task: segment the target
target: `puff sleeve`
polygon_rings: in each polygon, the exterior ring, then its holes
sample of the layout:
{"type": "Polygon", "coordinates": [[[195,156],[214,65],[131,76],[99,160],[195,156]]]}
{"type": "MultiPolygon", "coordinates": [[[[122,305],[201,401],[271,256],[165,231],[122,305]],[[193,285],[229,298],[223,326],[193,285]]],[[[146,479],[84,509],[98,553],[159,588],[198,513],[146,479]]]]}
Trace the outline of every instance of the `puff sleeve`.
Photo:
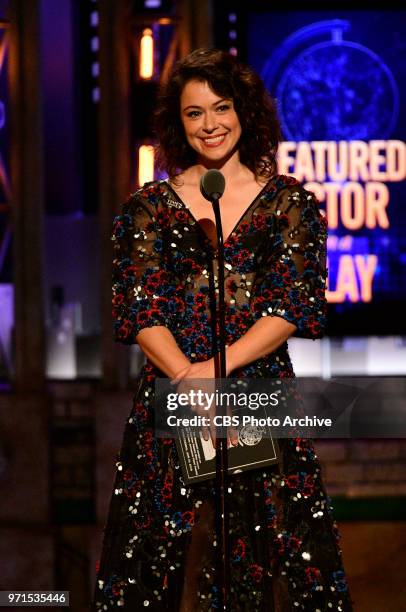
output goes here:
{"type": "Polygon", "coordinates": [[[165,220],[157,214],[155,204],[147,198],[142,198],[135,192],[122,206],[121,214],[114,218],[112,235],[113,247],[112,283],[112,308],[114,340],[126,344],[137,343],[136,337],[142,329],[154,326],[164,326],[170,329],[172,325],[172,313],[176,308],[176,284],[165,262],[163,233],[165,220]]]}
{"type": "Polygon", "coordinates": [[[281,317],[297,327],[293,336],[314,339],[322,337],[326,326],[327,304],[325,295],[327,271],[326,266],[327,221],[320,211],[318,203],[314,195],[299,185],[282,190],[277,199],[272,222],[272,234],[263,268],[263,272],[259,280],[255,310],[256,319],[268,315],[281,317]]]}

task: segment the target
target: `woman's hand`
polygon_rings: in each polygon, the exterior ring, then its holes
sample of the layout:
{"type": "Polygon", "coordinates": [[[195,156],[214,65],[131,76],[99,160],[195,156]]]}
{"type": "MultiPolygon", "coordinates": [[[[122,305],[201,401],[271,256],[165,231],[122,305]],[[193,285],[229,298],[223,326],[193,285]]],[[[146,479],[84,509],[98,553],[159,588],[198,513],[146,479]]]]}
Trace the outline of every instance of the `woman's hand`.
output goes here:
{"type": "MultiPolygon", "coordinates": [[[[189,378],[215,378],[215,371],[214,358],[210,358],[209,360],[205,361],[197,362],[186,365],[185,367],[178,371],[174,378],[170,382],[174,384],[186,376],[189,378]]],[[[231,365],[227,363],[226,359],[226,377],[228,377],[232,370],[231,365]]]]}
{"type": "MultiPolygon", "coordinates": [[[[215,368],[214,357],[206,361],[196,362],[181,369],[171,381],[171,384],[176,385],[177,394],[184,393],[189,395],[192,391],[196,392],[200,391],[211,398],[215,398],[215,368]]],[[[210,420],[210,427],[202,426],[202,433],[203,437],[206,442],[209,438],[209,431],[214,449],[216,445],[216,427],[214,423],[214,418],[216,415],[216,404],[214,399],[208,403],[203,399],[203,401],[190,406],[191,410],[200,416],[208,417],[210,420]]],[[[238,445],[238,434],[234,428],[228,426],[227,430],[228,440],[228,444],[238,445]]],[[[229,407],[227,407],[227,415],[232,415],[229,407]]]]}

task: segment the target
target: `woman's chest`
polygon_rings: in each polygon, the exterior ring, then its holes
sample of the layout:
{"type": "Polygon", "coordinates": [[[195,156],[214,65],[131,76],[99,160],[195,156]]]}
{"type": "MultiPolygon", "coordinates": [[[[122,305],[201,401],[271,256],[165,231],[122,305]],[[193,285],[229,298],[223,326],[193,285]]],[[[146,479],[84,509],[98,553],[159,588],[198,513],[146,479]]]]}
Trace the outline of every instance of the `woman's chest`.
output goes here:
{"type": "MultiPolygon", "coordinates": [[[[190,212],[184,208],[172,207],[167,228],[165,232],[163,248],[168,260],[169,267],[180,277],[187,277],[191,283],[198,282],[199,286],[208,282],[212,266],[217,266],[218,256],[216,229],[213,210],[209,216],[203,209],[203,214],[199,216],[198,209],[192,216],[190,212]],[[199,220],[195,219],[195,213],[199,220]]],[[[239,284],[238,276],[252,274],[259,271],[262,265],[266,263],[266,255],[271,248],[270,217],[264,213],[263,208],[259,205],[252,208],[252,214],[245,215],[244,210],[239,221],[235,224],[235,217],[232,218],[233,227],[223,225],[225,272],[227,279],[235,278],[237,284],[239,284]]],[[[215,276],[217,276],[217,269],[213,269],[215,276]]]]}
{"type": "MultiPolygon", "coordinates": [[[[223,238],[225,242],[244,220],[248,216],[256,202],[258,194],[258,189],[250,189],[227,191],[220,200],[220,210],[223,238]]],[[[203,198],[200,193],[196,193],[196,190],[189,192],[185,190],[179,195],[193,217],[199,224],[213,243],[216,243],[216,223],[214,211],[212,204],[203,198]]]]}

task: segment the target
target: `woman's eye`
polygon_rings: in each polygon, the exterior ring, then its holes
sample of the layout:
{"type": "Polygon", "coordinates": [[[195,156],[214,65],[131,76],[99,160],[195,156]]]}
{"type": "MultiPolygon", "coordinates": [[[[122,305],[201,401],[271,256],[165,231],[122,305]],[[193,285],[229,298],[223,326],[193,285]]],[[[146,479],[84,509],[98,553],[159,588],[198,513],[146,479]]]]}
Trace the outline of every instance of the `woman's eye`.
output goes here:
{"type": "Polygon", "coordinates": [[[217,110],[222,112],[228,110],[230,107],[230,105],[226,104],[224,104],[217,107],[217,110]]]}
{"type": "Polygon", "coordinates": [[[198,111],[191,111],[187,113],[187,116],[191,118],[193,118],[199,116],[200,112],[198,111]]]}

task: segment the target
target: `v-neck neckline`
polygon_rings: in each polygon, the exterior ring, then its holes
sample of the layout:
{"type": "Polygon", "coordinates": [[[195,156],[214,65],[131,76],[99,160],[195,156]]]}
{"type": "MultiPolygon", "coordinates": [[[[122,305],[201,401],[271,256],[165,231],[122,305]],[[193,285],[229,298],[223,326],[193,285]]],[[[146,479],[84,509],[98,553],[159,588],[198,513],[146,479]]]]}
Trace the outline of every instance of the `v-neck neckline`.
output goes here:
{"type": "MultiPolygon", "coordinates": [[[[171,192],[182,206],[186,210],[206,239],[211,248],[214,253],[218,252],[218,246],[215,250],[211,240],[197,218],[195,216],[189,206],[184,201],[170,184],[168,179],[165,179],[164,182],[171,192]]],[[[223,240],[223,246],[225,247],[238,228],[243,219],[257,201],[261,199],[267,188],[274,179],[274,177],[271,177],[255,197],[242,214],[225,240],[223,240]]]]}

